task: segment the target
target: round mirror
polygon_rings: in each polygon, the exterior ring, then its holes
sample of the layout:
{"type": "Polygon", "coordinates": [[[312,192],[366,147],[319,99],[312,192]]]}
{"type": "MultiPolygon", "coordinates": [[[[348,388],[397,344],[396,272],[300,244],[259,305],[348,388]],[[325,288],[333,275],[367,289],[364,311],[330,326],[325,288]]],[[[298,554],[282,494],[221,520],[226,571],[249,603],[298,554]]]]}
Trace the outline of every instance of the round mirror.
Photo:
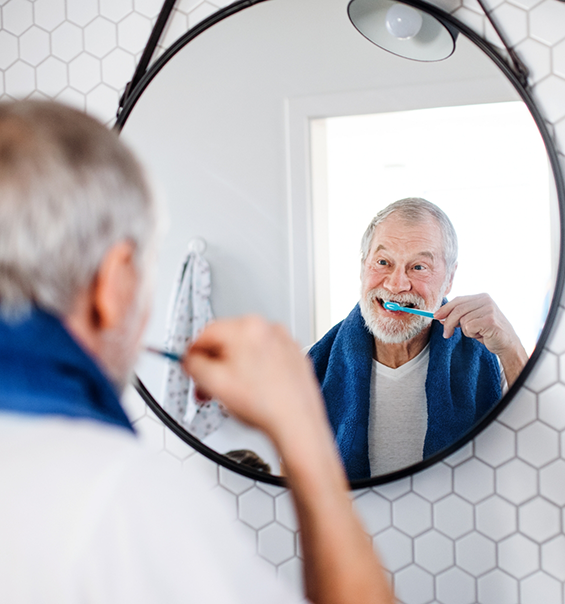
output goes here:
{"type": "MultiPolygon", "coordinates": [[[[118,121],[125,139],[147,165],[168,208],[170,226],[158,259],[153,312],[146,335],[147,344],[179,351],[179,301],[201,318],[211,310],[216,318],[255,312],[286,325],[305,349],[346,316],[359,300],[360,240],[370,220],[386,205],[403,197],[425,197],[449,215],[459,238],[459,263],[450,297],[488,292],[511,324],[531,358],[518,378],[499,399],[461,435],[421,461],[352,481],[354,488],[385,482],[421,469],[459,448],[488,424],[510,400],[533,366],[555,315],[562,284],[560,257],[562,183],[554,150],[534,103],[505,64],[463,25],[452,57],[437,63],[416,63],[385,52],[364,39],[348,21],[347,0],[268,0],[243,10],[245,2],[232,5],[186,35],[160,58],[134,92],[118,121]],[[195,273],[197,284],[178,288],[187,271],[195,273]]],[[[284,484],[277,454],[262,435],[237,423],[214,402],[203,409],[171,397],[171,385],[179,376],[174,363],[145,354],[137,365],[138,390],[163,421],[192,446],[219,463],[257,479],[276,484],[284,484]]],[[[458,23],[446,14],[452,28],[458,23]]]]}

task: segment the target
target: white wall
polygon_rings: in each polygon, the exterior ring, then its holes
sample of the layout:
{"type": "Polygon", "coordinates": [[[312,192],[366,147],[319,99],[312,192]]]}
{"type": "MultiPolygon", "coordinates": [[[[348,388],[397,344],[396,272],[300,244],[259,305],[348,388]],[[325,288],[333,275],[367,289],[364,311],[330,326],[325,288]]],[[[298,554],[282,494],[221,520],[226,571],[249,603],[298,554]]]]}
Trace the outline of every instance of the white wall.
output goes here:
{"type": "MultiPolygon", "coordinates": [[[[386,486],[354,493],[355,502],[391,570],[400,599],[411,604],[432,602],[497,604],[562,603],[565,562],[564,514],[565,496],[565,374],[565,324],[562,310],[555,330],[536,370],[506,411],[479,438],[449,459],[418,475],[386,486]]],[[[39,96],[63,98],[110,121],[119,92],[133,71],[135,55],[140,52],[159,3],[154,0],[9,0],[1,5],[0,58],[0,89],[6,97],[39,96]]],[[[183,464],[188,480],[192,471],[201,471],[256,542],[260,554],[282,575],[298,583],[300,567],[295,536],[296,526],[287,492],[234,475],[196,454],[161,425],[133,393],[128,402],[137,426],[154,450],[175,464],[183,464]]],[[[559,147],[565,149],[565,5],[554,0],[514,0],[510,2],[490,2],[495,16],[532,72],[534,92],[548,120],[554,125],[559,147]]],[[[169,32],[169,39],[216,8],[217,4],[182,1],[169,32]]],[[[464,4],[444,2],[444,6],[483,33],[484,23],[477,5],[470,0],[464,4]]]]}

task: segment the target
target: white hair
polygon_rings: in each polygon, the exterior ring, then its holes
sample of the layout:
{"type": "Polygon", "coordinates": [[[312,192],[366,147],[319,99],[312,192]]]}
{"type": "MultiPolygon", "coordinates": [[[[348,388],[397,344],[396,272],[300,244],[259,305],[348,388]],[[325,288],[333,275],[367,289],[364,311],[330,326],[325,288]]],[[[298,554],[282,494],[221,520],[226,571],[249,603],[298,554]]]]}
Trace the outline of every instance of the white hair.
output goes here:
{"type": "Polygon", "coordinates": [[[406,198],[390,204],[382,210],[372,219],[363,236],[361,244],[362,264],[364,263],[369,253],[375,228],[387,219],[391,214],[396,213],[410,223],[417,223],[430,216],[436,220],[442,233],[444,258],[447,274],[451,274],[455,268],[458,254],[458,244],[456,232],[448,216],[436,205],[422,198],[406,198]]]}
{"type": "Polygon", "coordinates": [[[159,216],[155,200],[139,163],[116,135],[95,120],[74,109],[51,102],[35,101],[0,103],[0,313],[5,316],[18,314],[34,305],[62,316],[70,311],[78,293],[92,283],[107,251],[116,243],[126,240],[134,243],[136,264],[141,273],[148,254],[154,244],[159,216]]]}

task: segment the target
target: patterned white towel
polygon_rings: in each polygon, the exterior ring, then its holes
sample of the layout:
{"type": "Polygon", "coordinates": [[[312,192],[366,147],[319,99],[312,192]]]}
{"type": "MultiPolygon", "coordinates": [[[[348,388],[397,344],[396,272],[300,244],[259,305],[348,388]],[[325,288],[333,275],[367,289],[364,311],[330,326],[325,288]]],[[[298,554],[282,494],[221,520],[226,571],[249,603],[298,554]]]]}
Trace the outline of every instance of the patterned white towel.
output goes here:
{"type": "MultiPolygon", "coordinates": [[[[210,302],[211,286],[210,266],[200,253],[191,251],[181,267],[173,296],[169,314],[167,337],[165,344],[167,350],[182,353],[190,341],[196,339],[206,324],[214,318],[210,302]]],[[[164,410],[189,432],[200,440],[216,430],[227,416],[223,407],[215,400],[202,404],[196,402],[193,381],[185,376],[177,362],[170,362],[164,389],[163,404],[164,410]]]]}

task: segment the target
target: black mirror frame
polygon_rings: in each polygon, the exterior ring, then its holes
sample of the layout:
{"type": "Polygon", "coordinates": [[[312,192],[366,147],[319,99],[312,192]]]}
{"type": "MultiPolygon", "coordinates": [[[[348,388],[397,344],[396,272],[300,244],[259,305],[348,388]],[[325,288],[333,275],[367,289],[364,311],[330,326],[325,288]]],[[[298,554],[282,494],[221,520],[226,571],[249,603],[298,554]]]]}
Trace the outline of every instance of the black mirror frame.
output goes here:
{"type": "MultiPolygon", "coordinates": [[[[549,159],[555,182],[559,209],[560,229],[560,254],[556,281],[553,296],[545,323],[535,348],[522,373],[496,406],[475,426],[456,442],[434,455],[416,464],[388,474],[350,482],[351,489],[360,489],[392,482],[424,470],[452,454],[470,441],[488,426],[506,407],[522,387],[539,359],[555,323],[565,281],[565,262],[563,251],[565,232],[565,186],[559,158],[547,125],[532,96],[530,88],[502,56],[498,50],[472,30],[445,11],[420,0],[402,0],[402,2],[426,12],[455,28],[483,51],[499,68],[511,83],[528,108],[542,137],[549,159]]],[[[129,92],[122,110],[119,114],[115,127],[118,132],[122,129],[135,105],[149,84],[174,55],[196,37],[220,21],[249,7],[268,0],[239,0],[215,13],[184,34],[163,53],[129,92]]],[[[163,410],[136,375],[132,383],[141,397],[161,421],[187,444],[217,464],[257,481],[283,487],[287,486],[284,478],[264,473],[241,465],[208,447],[190,434],[163,410]]]]}

